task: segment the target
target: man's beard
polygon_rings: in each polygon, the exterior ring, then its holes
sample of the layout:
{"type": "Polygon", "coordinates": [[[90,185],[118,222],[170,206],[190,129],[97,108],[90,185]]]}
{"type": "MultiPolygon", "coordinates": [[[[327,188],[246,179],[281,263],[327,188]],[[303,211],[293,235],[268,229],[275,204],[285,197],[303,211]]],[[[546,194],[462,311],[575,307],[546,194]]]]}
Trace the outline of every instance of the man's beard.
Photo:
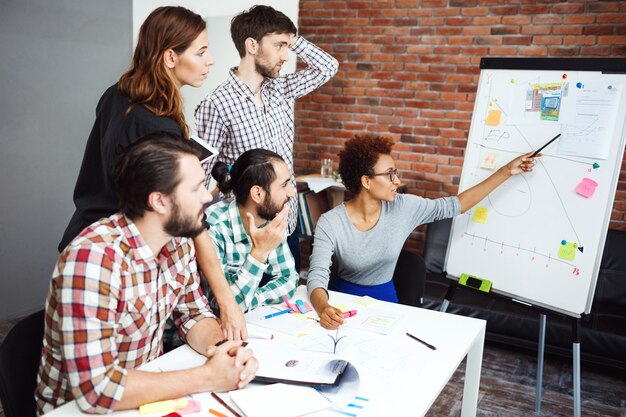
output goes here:
{"type": "Polygon", "coordinates": [[[261,57],[260,57],[255,60],[255,65],[256,71],[264,77],[274,79],[278,77],[280,73],[280,69],[277,69],[276,66],[272,68],[268,65],[261,62],[261,57]]]}
{"type": "Polygon", "coordinates": [[[206,229],[204,222],[205,215],[203,214],[209,204],[204,205],[198,216],[194,217],[189,216],[185,217],[182,213],[181,209],[177,202],[173,200],[173,207],[172,212],[164,227],[165,232],[174,237],[194,238],[206,229]],[[199,222],[198,221],[199,216],[202,216],[203,220],[199,222]]]}
{"type": "Polygon", "coordinates": [[[258,215],[265,220],[270,221],[274,219],[277,214],[281,211],[283,207],[289,200],[287,199],[283,204],[279,206],[274,203],[268,194],[266,194],[264,200],[262,204],[258,209],[258,215]]]}

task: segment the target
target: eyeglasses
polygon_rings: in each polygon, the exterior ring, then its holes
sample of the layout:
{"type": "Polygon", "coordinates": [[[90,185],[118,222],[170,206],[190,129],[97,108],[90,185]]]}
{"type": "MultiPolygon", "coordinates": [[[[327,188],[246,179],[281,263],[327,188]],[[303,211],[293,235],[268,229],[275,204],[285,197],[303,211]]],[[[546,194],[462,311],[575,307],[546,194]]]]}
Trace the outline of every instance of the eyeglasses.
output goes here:
{"type": "Polygon", "coordinates": [[[372,176],[388,176],[390,182],[393,182],[395,178],[396,180],[398,177],[398,169],[394,169],[386,172],[380,173],[376,173],[369,175],[372,176]]]}

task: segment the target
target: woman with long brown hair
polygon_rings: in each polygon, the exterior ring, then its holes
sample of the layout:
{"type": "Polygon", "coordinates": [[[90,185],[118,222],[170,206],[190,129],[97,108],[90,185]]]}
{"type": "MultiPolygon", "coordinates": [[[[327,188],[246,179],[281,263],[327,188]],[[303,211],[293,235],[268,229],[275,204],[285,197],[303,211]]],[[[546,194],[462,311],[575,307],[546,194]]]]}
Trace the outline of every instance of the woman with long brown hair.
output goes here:
{"type": "Polygon", "coordinates": [[[214,62],[208,48],[206,24],[202,17],[182,7],[162,7],[153,11],[141,26],[137,44],[129,70],[121,76],[119,82],[107,89],[96,107],[96,119],[87,143],[80,171],[74,191],[75,211],[58,248],[59,252],[88,225],[117,211],[118,204],[111,178],[112,161],[123,149],[143,136],[156,131],[166,131],[185,138],[189,136],[183,113],[183,104],[180,89],[183,85],[201,86],[214,62]]]}
{"type": "MultiPolygon", "coordinates": [[[[74,201],[76,208],[58,248],[61,252],[84,228],[103,217],[109,216],[118,211],[118,203],[111,175],[113,160],[125,148],[147,134],[158,131],[165,131],[180,136],[182,141],[190,136],[183,112],[183,100],[179,89],[186,85],[199,88],[207,77],[214,60],[209,50],[206,23],[201,16],[183,7],[159,7],[150,14],[141,26],[130,68],[122,75],[117,83],[105,91],[96,108],[96,119],[87,143],[79,175],[74,189],[74,201]]],[[[199,256],[198,262],[220,304],[225,338],[236,339],[247,337],[244,318],[235,301],[221,270],[215,248],[205,232],[196,243],[199,256]]]]}

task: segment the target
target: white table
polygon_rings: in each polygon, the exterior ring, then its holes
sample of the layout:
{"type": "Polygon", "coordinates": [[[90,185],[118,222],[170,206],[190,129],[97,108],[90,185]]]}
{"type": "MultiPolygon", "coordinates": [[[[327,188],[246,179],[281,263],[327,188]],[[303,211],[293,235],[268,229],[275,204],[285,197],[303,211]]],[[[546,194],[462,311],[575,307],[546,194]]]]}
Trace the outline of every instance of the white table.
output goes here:
{"type": "MultiPolygon", "coordinates": [[[[471,318],[395,304],[380,302],[367,308],[382,308],[401,313],[404,318],[386,338],[385,353],[377,364],[367,363],[359,369],[363,389],[369,400],[364,408],[354,411],[359,417],[371,417],[385,415],[401,415],[422,416],[427,412],[463,359],[467,356],[462,409],[462,417],[475,416],[477,405],[485,330],[485,321],[471,318]],[[438,350],[434,351],[406,336],[407,331],[435,346],[438,350]],[[383,382],[374,376],[388,371],[393,375],[383,382]],[[397,367],[399,360],[403,366],[397,367]],[[390,368],[394,362],[396,367],[390,368]]],[[[143,366],[142,370],[165,371],[188,368],[200,365],[204,359],[188,347],[183,346],[143,366]]],[[[202,412],[190,415],[206,415],[209,407],[231,415],[207,393],[193,395],[193,398],[202,402],[202,412]]],[[[73,401],[45,415],[47,417],[62,417],[83,416],[73,401]]],[[[331,302],[352,306],[355,298],[349,295],[331,292],[331,302]]],[[[296,340],[295,336],[277,333],[272,343],[288,344],[296,340]]],[[[109,414],[116,417],[140,416],[137,409],[109,414]]],[[[301,285],[293,299],[306,299],[306,289],[301,285]]],[[[326,411],[315,415],[342,415],[326,411]]]]}

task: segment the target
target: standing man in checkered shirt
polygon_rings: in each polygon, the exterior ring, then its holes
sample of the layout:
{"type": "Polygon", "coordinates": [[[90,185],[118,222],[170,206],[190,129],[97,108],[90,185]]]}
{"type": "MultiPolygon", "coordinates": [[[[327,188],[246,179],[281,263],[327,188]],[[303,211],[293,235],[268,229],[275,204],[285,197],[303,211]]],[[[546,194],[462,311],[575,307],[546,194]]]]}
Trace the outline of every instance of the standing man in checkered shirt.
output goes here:
{"type": "Polygon", "coordinates": [[[201,292],[192,238],[205,230],[204,211],[211,197],[204,185],[205,175],[198,159],[197,150],[177,136],[162,132],[148,135],[123,151],[114,164],[113,173],[121,211],[88,226],[61,253],[53,273],[45,310],[45,330],[35,398],[40,416],[74,399],[80,411],[102,414],[112,411],[136,408],[142,404],[181,397],[198,392],[231,390],[244,387],[254,376],[258,365],[250,350],[242,348],[242,341],[230,341],[214,346],[224,335],[201,292]],[[208,357],[202,366],[183,371],[154,373],[136,370],[140,366],[162,354],[165,322],[171,315],[184,340],[194,349],[208,357]]]}
{"type": "MultiPolygon", "coordinates": [[[[271,150],[280,155],[286,162],[292,176],[292,182],[295,188],[293,164],[294,120],[294,101],[318,88],[334,76],[338,69],[337,60],[296,33],[297,29],[291,20],[283,13],[267,6],[257,5],[233,18],[231,25],[231,36],[241,58],[239,66],[231,69],[227,80],[200,104],[195,113],[198,135],[220,151],[217,159],[231,165],[246,150],[260,148],[271,150]],[[289,48],[307,65],[306,69],[280,77],[281,67],[288,59],[289,48]]],[[[299,246],[297,230],[297,200],[293,198],[289,201],[288,242],[299,270],[299,246]]],[[[215,160],[205,166],[208,184],[209,175],[215,160]]]]}
{"type": "MultiPolygon", "coordinates": [[[[299,277],[295,267],[294,259],[286,243],[286,235],[288,223],[288,203],[296,193],[287,164],[277,153],[264,149],[254,149],[245,152],[236,160],[231,169],[223,162],[217,162],[212,169],[212,175],[218,183],[219,190],[225,194],[233,194],[234,198],[228,198],[210,206],[206,211],[208,232],[215,244],[224,274],[242,311],[246,311],[264,305],[282,302],[282,296],[291,297],[295,292],[299,277]]],[[[217,307],[211,294],[211,305],[217,307]]]]}

